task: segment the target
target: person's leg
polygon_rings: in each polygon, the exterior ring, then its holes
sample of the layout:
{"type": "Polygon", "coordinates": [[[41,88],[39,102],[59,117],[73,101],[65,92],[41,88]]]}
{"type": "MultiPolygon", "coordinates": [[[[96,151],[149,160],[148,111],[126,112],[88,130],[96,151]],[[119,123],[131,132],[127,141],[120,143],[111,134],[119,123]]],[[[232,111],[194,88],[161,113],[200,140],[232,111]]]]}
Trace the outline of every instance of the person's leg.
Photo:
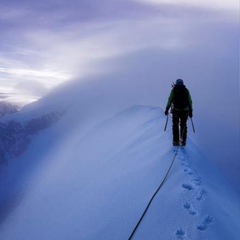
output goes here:
{"type": "Polygon", "coordinates": [[[186,145],[187,135],[187,126],[188,112],[183,112],[182,114],[181,112],[180,121],[180,130],[182,145],[186,145]]]}
{"type": "Polygon", "coordinates": [[[179,115],[175,113],[173,113],[172,117],[173,127],[172,125],[173,137],[173,145],[179,145],[179,115]]]}

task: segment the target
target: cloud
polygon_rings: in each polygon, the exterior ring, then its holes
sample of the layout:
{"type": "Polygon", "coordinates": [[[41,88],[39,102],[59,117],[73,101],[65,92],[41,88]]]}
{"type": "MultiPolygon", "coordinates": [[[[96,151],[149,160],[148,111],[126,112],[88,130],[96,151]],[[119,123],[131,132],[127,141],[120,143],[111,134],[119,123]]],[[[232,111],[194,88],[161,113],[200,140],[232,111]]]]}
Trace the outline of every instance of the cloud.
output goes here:
{"type": "Polygon", "coordinates": [[[226,0],[210,0],[212,1],[204,0],[193,0],[195,1],[189,0],[134,0],[138,2],[143,2],[148,4],[163,5],[161,4],[179,5],[194,6],[198,7],[213,8],[228,9],[235,10],[239,8],[239,2],[234,0],[224,1],[226,0]]]}
{"type": "Polygon", "coordinates": [[[197,36],[189,37],[189,33],[194,27],[193,25],[204,16],[204,24],[216,17],[216,13],[211,11],[205,11],[203,16],[203,11],[194,7],[178,6],[170,6],[163,3],[159,9],[136,1],[125,1],[121,0],[111,1],[106,0],[102,1],[100,6],[97,0],[83,1],[69,1],[67,5],[62,1],[48,1],[48,3],[42,2],[36,5],[31,1],[25,0],[20,4],[13,1],[3,1],[2,16],[4,24],[0,31],[2,37],[1,40],[0,50],[1,56],[0,63],[4,71],[1,71],[5,76],[17,78],[23,76],[30,78],[41,79],[51,78],[51,82],[59,83],[72,77],[77,74],[84,76],[105,71],[103,68],[98,68],[97,62],[105,59],[154,46],[165,49],[178,51],[181,48],[188,48],[193,46],[194,41],[197,42],[197,36]],[[190,17],[193,21],[188,21],[190,17]]]}
{"type": "Polygon", "coordinates": [[[17,93],[19,93],[32,96],[41,97],[46,94],[48,90],[41,82],[33,80],[25,80],[17,83],[14,88],[17,93]]]}

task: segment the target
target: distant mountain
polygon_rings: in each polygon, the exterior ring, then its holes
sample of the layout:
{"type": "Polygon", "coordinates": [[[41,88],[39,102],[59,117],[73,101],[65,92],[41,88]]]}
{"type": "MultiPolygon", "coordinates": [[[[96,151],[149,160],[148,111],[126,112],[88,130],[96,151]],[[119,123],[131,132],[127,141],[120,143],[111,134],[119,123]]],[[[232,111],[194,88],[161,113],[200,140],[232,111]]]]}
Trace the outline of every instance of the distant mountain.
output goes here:
{"type": "Polygon", "coordinates": [[[40,132],[40,131],[49,127],[58,120],[62,115],[56,112],[50,112],[52,113],[45,114],[39,117],[31,119],[27,121],[23,121],[13,120],[14,118],[8,121],[2,122],[0,125],[0,165],[7,165],[8,159],[20,156],[27,148],[30,143],[33,136],[40,132]]]}
{"type": "Polygon", "coordinates": [[[0,101],[0,117],[2,117],[6,115],[11,114],[18,112],[19,108],[18,110],[18,106],[4,101],[0,101]]]}

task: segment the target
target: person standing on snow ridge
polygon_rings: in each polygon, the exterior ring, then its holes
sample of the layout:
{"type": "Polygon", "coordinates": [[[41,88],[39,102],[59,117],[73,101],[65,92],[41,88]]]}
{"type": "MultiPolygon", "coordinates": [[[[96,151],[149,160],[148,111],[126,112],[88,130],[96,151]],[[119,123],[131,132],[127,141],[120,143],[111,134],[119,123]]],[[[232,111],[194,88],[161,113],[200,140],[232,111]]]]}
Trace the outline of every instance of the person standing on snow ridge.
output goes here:
{"type": "Polygon", "coordinates": [[[170,107],[172,108],[172,120],[173,124],[172,128],[173,134],[173,145],[175,146],[179,146],[180,144],[184,146],[186,145],[187,133],[187,123],[188,115],[191,119],[193,115],[192,103],[192,99],[189,90],[186,88],[182,79],[177,79],[175,85],[174,85],[169,97],[166,108],[165,113],[167,117],[170,107]],[[180,129],[179,128],[179,123],[180,125],[180,129]],[[179,129],[180,133],[179,135],[179,129]]]}

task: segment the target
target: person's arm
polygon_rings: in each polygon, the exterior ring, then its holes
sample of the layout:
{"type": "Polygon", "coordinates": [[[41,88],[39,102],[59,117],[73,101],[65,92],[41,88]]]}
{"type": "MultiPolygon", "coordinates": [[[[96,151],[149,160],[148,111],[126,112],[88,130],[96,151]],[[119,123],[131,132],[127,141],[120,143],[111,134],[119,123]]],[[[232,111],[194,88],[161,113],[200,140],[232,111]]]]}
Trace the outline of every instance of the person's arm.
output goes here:
{"type": "Polygon", "coordinates": [[[166,106],[165,115],[168,115],[169,108],[170,108],[173,101],[174,95],[174,90],[173,88],[168,99],[167,105],[166,106]]]}
{"type": "Polygon", "coordinates": [[[188,90],[188,97],[189,109],[192,110],[192,100],[190,92],[188,90]]]}
{"type": "Polygon", "coordinates": [[[192,104],[193,106],[192,101],[192,100],[190,92],[188,90],[188,96],[189,110],[189,117],[192,118],[193,116],[193,109],[192,104]]]}

